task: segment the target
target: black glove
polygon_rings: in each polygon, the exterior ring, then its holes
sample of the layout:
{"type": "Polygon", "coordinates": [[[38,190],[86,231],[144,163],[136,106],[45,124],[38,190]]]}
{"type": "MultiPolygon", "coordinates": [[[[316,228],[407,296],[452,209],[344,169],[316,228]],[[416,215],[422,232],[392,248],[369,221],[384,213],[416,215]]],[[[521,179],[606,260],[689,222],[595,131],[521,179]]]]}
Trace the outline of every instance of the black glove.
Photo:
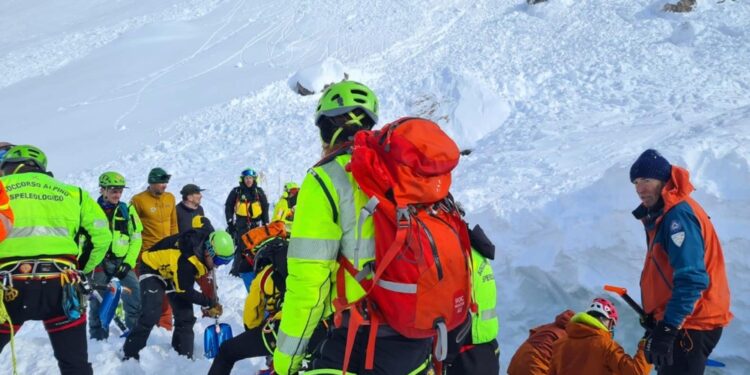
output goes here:
{"type": "Polygon", "coordinates": [[[116,277],[120,280],[122,280],[127,276],[131,269],[130,265],[126,263],[122,263],[118,268],[114,276],[116,277]]]}
{"type": "Polygon", "coordinates": [[[675,339],[676,339],[679,332],[677,328],[666,323],[662,320],[657,323],[650,336],[647,340],[645,346],[645,354],[647,362],[655,365],[657,369],[662,366],[671,366],[673,363],[673,351],[675,339]]]}
{"type": "Polygon", "coordinates": [[[656,326],[656,321],[654,318],[653,314],[649,314],[644,317],[640,317],[639,322],[642,327],[646,330],[647,336],[649,336],[656,326]]]}

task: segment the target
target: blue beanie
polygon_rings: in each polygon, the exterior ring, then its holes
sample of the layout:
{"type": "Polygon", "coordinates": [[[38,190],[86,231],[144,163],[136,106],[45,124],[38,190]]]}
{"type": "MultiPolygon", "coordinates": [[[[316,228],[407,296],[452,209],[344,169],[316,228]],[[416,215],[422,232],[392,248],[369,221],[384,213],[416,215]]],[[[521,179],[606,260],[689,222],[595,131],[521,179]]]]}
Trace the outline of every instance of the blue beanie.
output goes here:
{"type": "Polygon", "coordinates": [[[671,178],[671,164],[657,151],[653,149],[646,149],[638,158],[632,166],[630,170],[630,179],[632,183],[637,178],[650,178],[659,180],[665,182],[671,178]]]}

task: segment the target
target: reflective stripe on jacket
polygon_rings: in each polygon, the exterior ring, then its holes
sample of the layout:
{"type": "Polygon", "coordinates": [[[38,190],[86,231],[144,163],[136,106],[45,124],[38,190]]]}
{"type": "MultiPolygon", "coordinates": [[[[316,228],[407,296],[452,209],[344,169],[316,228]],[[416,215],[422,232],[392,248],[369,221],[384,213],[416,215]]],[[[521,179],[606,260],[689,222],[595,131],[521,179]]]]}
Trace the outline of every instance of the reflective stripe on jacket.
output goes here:
{"type": "Polygon", "coordinates": [[[78,187],[62,183],[43,173],[30,172],[8,175],[0,178],[5,185],[15,217],[14,227],[5,240],[0,243],[0,258],[9,257],[36,257],[42,255],[52,256],[57,255],[72,255],[76,257],[81,253],[75,238],[80,229],[85,230],[91,237],[93,248],[87,264],[78,266],[86,272],[91,272],[102,260],[111,243],[111,235],[107,225],[107,218],[98,204],[84,191],[78,187]]]}
{"type": "MultiPolygon", "coordinates": [[[[361,225],[361,234],[358,226],[360,213],[369,198],[361,191],[350,173],[345,170],[345,165],[350,161],[351,155],[340,155],[328,163],[311,169],[306,176],[300,189],[295,210],[294,229],[290,242],[288,256],[288,276],[286,280],[287,289],[282,310],[283,317],[280,327],[277,347],[274,353],[274,366],[278,374],[293,373],[298,370],[312,333],[320,320],[332,312],[331,300],[336,296],[336,273],[339,266],[336,260],[339,254],[347,257],[358,270],[367,262],[374,259],[374,228],[370,217],[361,225]],[[333,208],[320,183],[325,185],[333,202],[333,208]],[[338,219],[334,221],[334,207],[338,219]]],[[[364,296],[364,290],[347,272],[345,277],[347,300],[353,301],[364,296]]]]}
{"type": "Polygon", "coordinates": [[[649,216],[642,205],[633,214],[642,220],[646,229],[648,249],[641,278],[641,290],[644,309],[658,320],[664,320],[671,325],[688,329],[707,330],[725,326],[731,321],[732,315],[729,310],[730,296],[721,245],[709,217],[698,203],[689,196],[694,189],[689,180],[689,173],[684,169],[673,165],[671,178],[662,191],[664,206],[662,211],[649,216]]]}

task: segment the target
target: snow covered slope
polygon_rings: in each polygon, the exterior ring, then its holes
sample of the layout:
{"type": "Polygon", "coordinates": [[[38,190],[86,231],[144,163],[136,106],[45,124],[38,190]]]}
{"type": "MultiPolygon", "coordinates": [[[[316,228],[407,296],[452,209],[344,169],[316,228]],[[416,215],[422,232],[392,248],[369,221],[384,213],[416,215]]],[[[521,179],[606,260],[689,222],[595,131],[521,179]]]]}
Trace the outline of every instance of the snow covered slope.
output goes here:
{"type": "MultiPolygon", "coordinates": [[[[107,168],[121,171],[131,182],[125,199],[144,188],[148,169],[160,165],[174,175],[169,191],[176,192],[189,181],[205,187],[204,205],[213,222],[223,224],[223,201],[241,169],[249,165],[263,172],[266,191],[275,200],[285,180],[299,180],[318,155],[318,136],[311,121],[317,95],[302,97],[290,90],[291,77],[319,87],[344,75],[368,84],[380,95],[383,120],[421,114],[442,124],[463,146],[474,150],[458,167],[453,190],[469,211],[470,222],[481,224],[496,242],[501,355],[503,368],[531,326],[550,321],[563,308],[581,310],[605,283],[624,285],[636,296],[644,252],[642,227],[629,213],[639,203],[627,176],[630,165],[644,148],[656,147],[673,163],[687,167],[698,190],[694,195],[712,217],[724,246],[735,317],[712,356],[727,363],[726,374],[750,373],[750,357],[744,344],[750,340],[750,259],[745,252],[750,245],[750,151],[750,3],[699,1],[695,12],[684,15],[660,13],[664,0],[553,0],[530,8],[523,1],[449,0],[395,2],[174,0],[155,2],[121,1],[33,2],[11,0],[2,4],[0,41],[0,140],[39,145],[48,153],[51,169],[65,180],[96,191],[96,177],[107,168]]],[[[202,357],[190,362],[171,351],[167,332],[155,330],[140,362],[119,363],[113,353],[122,342],[90,343],[90,358],[98,374],[205,373],[210,363],[202,357]]],[[[26,325],[18,339],[20,373],[56,373],[54,358],[39,359],[39,354],[52,350],[39,323],[26,325]]],[[[240,331],[243,290],[237,279],[220,274],[227,321],[240,331]]],[[[624,319],[615,336],[631,353],[641,333],[634,314],[619,303],[624,319]]],[[[247,361],[236,373],[259,367],[261,361],[247,361]]],[[[203,319],[196,326],[197,338],[211,321],[203,319]]],[[[0,356],[1,363],[10,363],[8,348],[0,356]]]]}

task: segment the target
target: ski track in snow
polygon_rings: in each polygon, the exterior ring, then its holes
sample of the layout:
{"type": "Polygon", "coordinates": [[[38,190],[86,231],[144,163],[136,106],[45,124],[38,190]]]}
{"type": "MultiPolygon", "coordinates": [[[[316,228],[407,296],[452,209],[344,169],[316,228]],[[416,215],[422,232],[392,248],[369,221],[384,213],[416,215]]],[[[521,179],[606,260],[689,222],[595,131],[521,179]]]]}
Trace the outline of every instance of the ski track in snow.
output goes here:
{"type": "MultiPolygon", "coordinates": [[[[687,167],[697,191],[694,195],[712,217],[724,247],[735,317],[712,356],[729,364],[725,370],[706,373],[739,374],[750,373],[750,363],[744,343],[750,341],[749,257],[750,192],[746,188],[750,173],[750,72],[750,4],[700,2],[695,12],[683,15],[660,13],[664,0],[598,1],[554,0],[532,7],[519,0],[502,2],[449,0],[350,4],[327,0],[314,3],[300,0],[288,8],[268,1],[254,6],[242,0],[233,2],[179,2],[150,14],[124,15],[108,26],[81,26],[42,40],[30,38],[9,51],[0,49],[0,108],[5,87],[43,76],[54,77],[57,71],[149,24],[174,20],[200,21],[210,16],[220,20],[190,51],[107,90],[87,92],[87,100],[72,103],[67,109],[119,102],[117,127],[125,127],[156,88],[217,76],[218,69],[239,61],[257,70],[236,74],[266,74],[262,67],[295,73],[300,61],[339,60],[352,78],[369,84],[380,96],[382,120],[391,120],[407,114],[430,117],[455,134],[461,146],[474,148],[456,170],[453,192],[469,211],[468,221],[481,224],[497,244],[499,254],[493,263],[498,283],[501,360],[503,370],[531,327],[548,322],[563,309],[582,310],[606,283],[625,285],[638,300],[638,283],[644,252],[642,227],[629,213],[639,203],[627,176],[630,165],[644,148],[657,147],[672,163],[687,167]]],[[[96,192],[95,180],[102,170],[116,169],[133,181],[125,199],[145,187],[140,181],[154,165],[164,167],[173,175],[169,190],[176,193],[184,183],[194,182],[209,190],[203,194],[207,216],[219,227],[223,226],[223,202],[241,169],[250,166],[263,172],[262,184],[270,200],[277,200],[284,181],[300,181],[319,153],[318,136],[311,120],[317,96],[301,97],[290,91],[285,80],[269,79],[258,90],[205,108],[184,108],[181,117],[155,127],[160,139],[99,160],[98,166],[75,171],[64,179],[96,192]]],[[[180,359],[169,347],[170,334],[155,329],[140,363],[120,363],[114,356],[122,341],[111,337],[107,343],[90,342],[89,355],[97,374],[205,373],[210,363],[202,358],[202,330],[212,322],[200,318],[195,328],[197,360],[180,359]]],[[[52,350],[40,324],[32,323],[17,337],[20,373],[56,373],[54,359],[35,361],[35,354],[52,350]]],[[[244,288],[223,270],[220,275],[222,301],[226,301],[224,320],[240,333],[244,288]]],[[[615,336],[630,354],[642,333],[634,313],[617,300],[622,320],[615,336]]],[[[262,360],[243,362],[235,373],[261,368],[262,360]]],[[[86,149],[86,140],[76,140],[73,146],[86,149]]],[[[7,348],[0,357],[9,364],[7,348]]],[[[62,144],[51,153],[68,149],[62,144]]]]}
{"type": "Polygon", "coordinates": [[[6,87],[20,81],[40,75],[48,75],[70,63],[84,57],[93,51],[113,41],[125,33],[149,24],[179,20],[189,20],[202,17],[214,10],[220,1],[191,0],[173,4],[168,8],[155,14],[136,17],[124,20],[114,25],[96,27],[92,29],[53,37],[17,51],[13,51],[0,59],[0,71],[6,72],[0,79],[0,88],[6,87]]]}

